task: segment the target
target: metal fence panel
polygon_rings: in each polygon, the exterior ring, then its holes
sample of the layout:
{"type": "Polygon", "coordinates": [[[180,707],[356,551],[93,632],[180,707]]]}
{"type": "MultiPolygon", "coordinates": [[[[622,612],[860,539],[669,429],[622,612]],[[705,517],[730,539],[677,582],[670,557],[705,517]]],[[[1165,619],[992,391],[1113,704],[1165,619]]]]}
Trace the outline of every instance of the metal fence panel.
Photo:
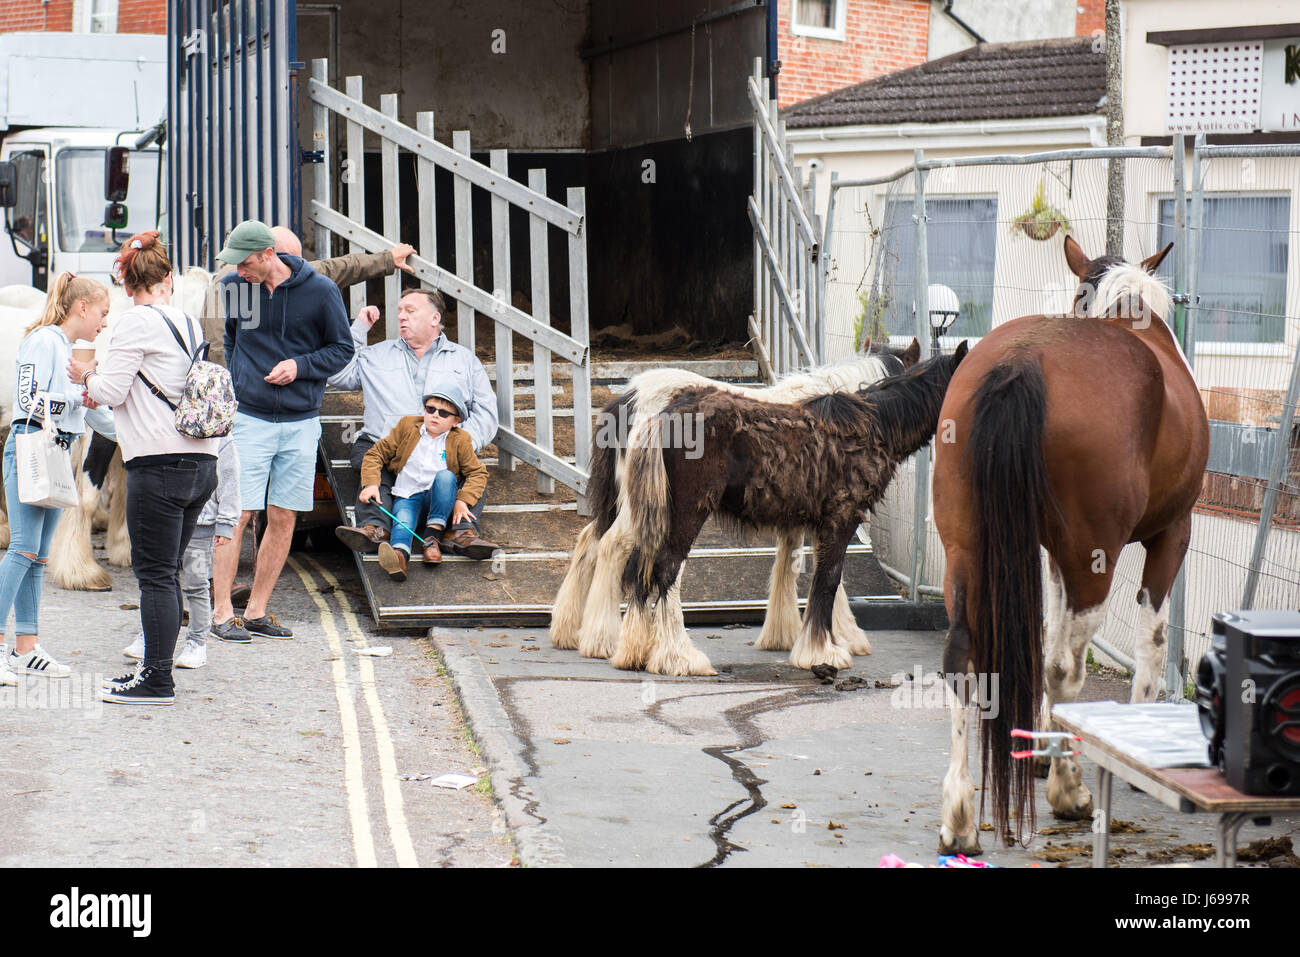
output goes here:
{"type": "MultiPolygon", "coordinates": [[[[956,323],[940,344],[947,349],[1020,315],[1065,313],[1078,283],[1065,264],[1060,241],[1067,231],[1094,257],[1105,251],[1107,158],[1123,155],[1125,176],[1124,257],[1134,263],[1174,240],[1186,248],[1166,259],[1159,272],[1185,306],[1166,319],[1187,345],[1212,425],[1212,448],[1184,567],[1185,609],[1171,620],[1170,648],[1183,648],[1169,683],[1180,683],[1208,646],[1211,616],[1222,609],[1300,607],[1300,440],[1293,420],[1300,394],[1300,147],[1234,148],[1197,146],[1187,189],[1172,150],[1163,148],[1075,150],[1025,157],[966,157],[953,161],[921,160],[889,177],[832,184],[823,249],[825,293],[822,299],[829,361],[849,359],[868,337],[905,346],[923,325],[916,319],[937,284],[951,287],[962,307],[956,323]]],[[[888,571],[910,587],[913,568],[921,568],[919,594],[941,595],[944,553],[927,508],[917,508],[916,491],[923,480],[914,460],[904,464],[877,510],[872,525],[873,546],[888,571]]],[[[1135,543],[1121,553],[1098,646],[1127,666],[1132,660],[1143,549],[1135,543]]]]}

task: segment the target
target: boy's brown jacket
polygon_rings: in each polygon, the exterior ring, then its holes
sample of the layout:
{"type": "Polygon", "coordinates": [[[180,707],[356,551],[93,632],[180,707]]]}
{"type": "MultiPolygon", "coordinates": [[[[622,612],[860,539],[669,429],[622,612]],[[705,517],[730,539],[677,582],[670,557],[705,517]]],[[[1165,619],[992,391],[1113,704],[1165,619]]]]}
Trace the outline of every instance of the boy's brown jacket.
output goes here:
{"type": "MultiPolygon", "coordinates": [[[[364,457],[361,469],[362,487],[380,484],[382,470],[386,468],[394,474],[400,473],[419,441],[424,430],[422,414],[402,417],[390,433],[372,447],[364,457]]],[[[454,427],[446,433],[446,466],[462,483],[456,497],[470,507],[477,504],[485,489],[487,481],[487,469],[476,456],[470,435],[459,427],[454,427]]]]}

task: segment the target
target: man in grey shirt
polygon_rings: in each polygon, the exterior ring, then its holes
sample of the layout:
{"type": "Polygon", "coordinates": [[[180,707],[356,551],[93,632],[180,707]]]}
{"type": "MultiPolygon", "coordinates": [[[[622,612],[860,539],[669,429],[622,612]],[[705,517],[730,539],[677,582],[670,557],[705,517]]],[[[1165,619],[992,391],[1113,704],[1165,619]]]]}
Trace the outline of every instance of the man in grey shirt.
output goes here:
{"type": "MultiPolygon", "coordinates": [[[[381,315],[375,306],[366,307],[351,325],[356,352],[351,362],[327,381],[332,387],[363,391],[364,411],[363,424],[354,441],[350,464],[359,471],[366,452],[390,431],[402,417],[420,414],[429,378],[452,376],[466,398],[468,415],[460,426],[471,436],[476,454],[495,439],[498,426],[496,399],[484,366],[470,350],[449,340],[442,330],[441,318],[446,305],[437,290],[409,289],[400,300],[398,312],[400,338],[366,346],[369,330],[381,315]]],[[[336,528],[337,537],[355,551],[375,552],[388,537],[391,521],[375,504],[356,501],[355,525],[336,528]]],[[[489,556],[496,547],[477,536],[484,501],[481,496],[468,521],[451,525],[443,535],[442,550],[471,557],[489,556]]],[[[385,471],[380,487],[381,504],[391,512],[393,475],[385,471]]]]}

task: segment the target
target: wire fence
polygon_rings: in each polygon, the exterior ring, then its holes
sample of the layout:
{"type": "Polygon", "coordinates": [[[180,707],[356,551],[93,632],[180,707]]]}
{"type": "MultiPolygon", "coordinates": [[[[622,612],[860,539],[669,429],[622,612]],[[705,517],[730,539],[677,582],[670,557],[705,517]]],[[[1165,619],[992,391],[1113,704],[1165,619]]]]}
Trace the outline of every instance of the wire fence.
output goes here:
{"type": "MultiPolygon", "coordinates": [[[[1211,421],[1211,450],[1171,624],[1168,683],[1180,686],[1208,647],[1212,614],[1244,607],[1300,609],[1300,439],[1293,424],[1300,382],[1300,332],[1300,147],[1211,148],[1198,141],[1188,169],[1181,149],[1077,150],[1027,157],[989,157],[917,162],[891,177],[833,184],[826,233],[825,346],[828,360],[842,360],[859,351],[867,338],[904,347],[914,336],[947,350],[1017,316],[1066,312],[1078,284],[1063,258],[1063,236],[1069,234],[1094,258],[1106,250],[1108,163],[1123,163],[1123,257],[1134,263],[1175,242],[1159,273],[1183,305],[1167,318],[1187,348],[1211,421]],[[953,323],[941,336],[932,332],[934,320],[953,323]]],[[[928,502],[929,467],[919,472],[913,459],[901,469],[873,516],[872,542],[883,565],[910,589],[915,574],[920,596],[941,595],[945,554],[929,513],[917,524],[917,501],[928,502]]],[[[1144,550],[1128,545],[1118,561],[1098,649],[1124,667],[1132,666],[1144,550]]]]}

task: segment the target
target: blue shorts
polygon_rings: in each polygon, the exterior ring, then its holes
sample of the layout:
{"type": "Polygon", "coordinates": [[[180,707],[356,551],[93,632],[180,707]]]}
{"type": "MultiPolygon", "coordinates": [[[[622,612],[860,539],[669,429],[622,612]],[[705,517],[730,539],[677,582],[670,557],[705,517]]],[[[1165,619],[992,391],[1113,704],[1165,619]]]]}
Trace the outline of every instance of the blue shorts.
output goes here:
{"type": "Polygon", "coordinates": [[[236,412],[232,434],[239,454],[241,507],[245,511],[260,511],[268,504],[292,511],[311,511],[313,507],[318,443],[322,432],[319,417],[289,422],[272,422],[236,412]]]}

